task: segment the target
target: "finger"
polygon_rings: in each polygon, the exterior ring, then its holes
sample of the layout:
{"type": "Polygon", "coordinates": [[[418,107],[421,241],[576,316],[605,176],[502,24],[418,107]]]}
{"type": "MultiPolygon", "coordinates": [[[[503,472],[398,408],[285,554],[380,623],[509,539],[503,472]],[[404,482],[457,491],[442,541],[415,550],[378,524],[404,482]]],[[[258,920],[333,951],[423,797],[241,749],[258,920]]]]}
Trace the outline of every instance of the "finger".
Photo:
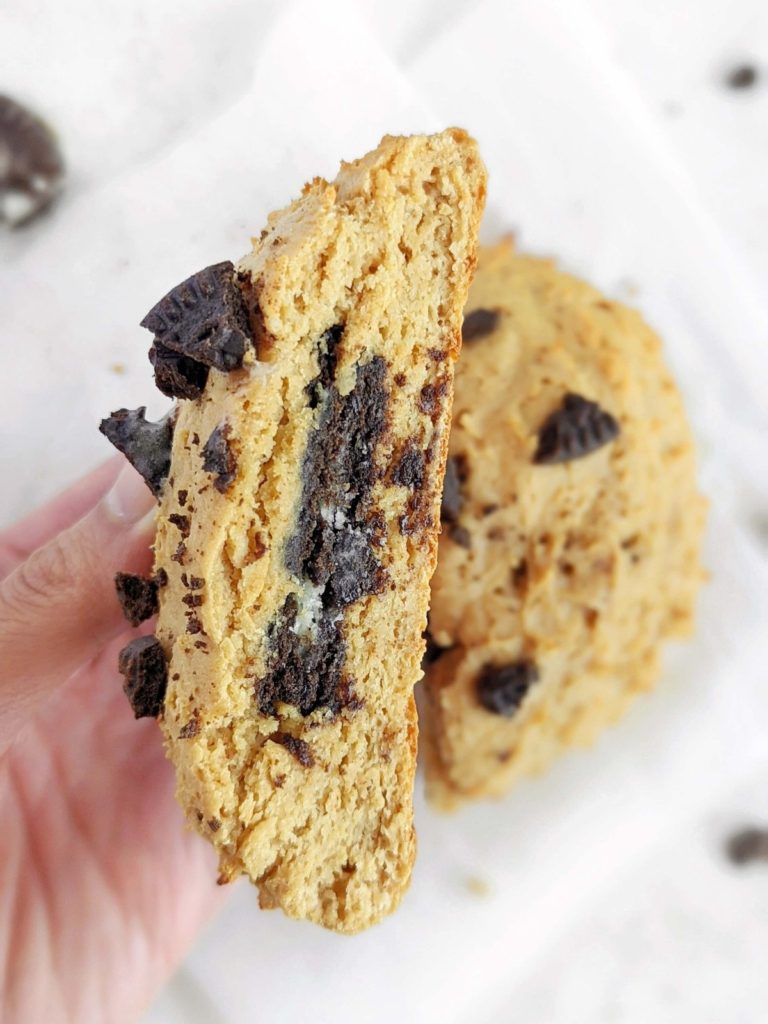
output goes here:
{"type": "Polygon", "coordinates": [[[47,542],[58,533],[68,528],[93,507],[115,480],[125,460],[118,454],[104,463],[76,482],[46,505],[36,510],[17,523],[0,533],[0,581],[4,578],[35,550],[47,542]]]}
{"type": "Polygon", "coordinates": [[[114,592],[113,578],[116,571],[147,572],[151,561],[149,546],[153,529],[152,517],[148,513],[154,504],[152,496],[138,473],[126,465],[107,494],[87,515],[36,551],[0,583],[0,750],[4,750],[39,703],[125,626],[114,592]]]}

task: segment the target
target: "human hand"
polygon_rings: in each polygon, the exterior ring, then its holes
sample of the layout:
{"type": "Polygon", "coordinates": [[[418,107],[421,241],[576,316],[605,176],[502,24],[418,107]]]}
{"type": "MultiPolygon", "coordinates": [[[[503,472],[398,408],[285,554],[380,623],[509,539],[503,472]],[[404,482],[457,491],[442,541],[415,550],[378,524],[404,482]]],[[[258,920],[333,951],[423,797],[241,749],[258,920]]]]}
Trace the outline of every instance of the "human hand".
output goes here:
{"type": "Polygon", "coordinates": [[[74,485],[58,499],[0,535],[0,967],[0,1019],[8,1024],[75,1022],[82,1024],[134,1021],[174,967],[221,898],[211,849],[186,830],[173,796],[173,771],[164,758],[155,722],[135,721],[116,670],[117,652],[130,636],[114,595],[113,576],[117,570],[145,573],[149,570],[153,498],[138,474],[120,459],[113,459],[74,485]]]}

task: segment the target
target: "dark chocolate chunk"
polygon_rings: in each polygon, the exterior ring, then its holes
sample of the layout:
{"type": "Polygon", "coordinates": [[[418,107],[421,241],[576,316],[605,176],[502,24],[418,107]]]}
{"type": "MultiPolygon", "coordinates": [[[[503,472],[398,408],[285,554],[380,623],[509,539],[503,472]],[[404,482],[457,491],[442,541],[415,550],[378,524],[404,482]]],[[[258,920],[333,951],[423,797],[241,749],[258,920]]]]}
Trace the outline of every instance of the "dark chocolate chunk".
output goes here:
{"type": "Polygon", "coordinates": [[[167,573],[164,568],[160,567],[156,572],[154,576],[154,580],[158,588],[163,587],[167,585],[168,579],[167,573]]]}
{"type": "Polygon", "coordinates": [[[741,90],[748,89],[754,86],[757,81],[759,76],[757,68],[753,64],[743,63],[731,69],[726,76],[725,81],[728,87],[735,90],[741,90]]]}
{"type": "Polygon", "coordinates": [[[288,734],[278,732],[270,736],[271,740],[284,746],[297,762],[306,768],[310,768],[314,766],[315,762],[311,747],[306,741],[288,734]]]}
{"type": "Polygon", "coordinates": [[[124,616],[131,625],[137,626],[142,622],[150,618],[158,612],[158,586],[156,580],[132,574],[119,572],[114,577],[117,594],[124,616]]]}
{"type": "Polygon", "coordinates": [[[188,607],[193,608],[202,606],[204,602],[204,597],[200,594],[187,594],[182,597],[182,602],[188,607]]]}
{"type": "Polygon", "coordinates": [[[180,489],[177,494],[178,502],[181,507],[185,507],[187,502],[188,494],[188,489],[180,489]]]}
{"type": "Polygon", "coordinates": [[[236,476],[237,470],[237,462],[229,440],[230,428],[228,424],[224,423],[214,429],[203,448],[203,470],[214,475],[214,486],[222,493],[226,492],[236,476]]]}
{"type": "Polygon", "coordinates": [[[123,688],[131,704],[136,718],[147,717],[158,717],[162,710],[165,696],[167,680],[167,666],[164,651],[159,641],[153,636],[143,636],[132,640],[119,654],[118,667],[125,680],[123,688]]]}
{"type": "Polygon", "coordinates": [[[500,311],[492,309],[481,308],[468,313],[464,319],[462,330],[462,339],[465,344],[486,336],[493,332],[497,325],[500,318],[500,311]]]}
{"type": "Polygon", "coordinates": [[[170,470],[174,419],[171,412],[156,423],[145,420],[146,407],[141,407],[136,410],[120,409],[101,421],[99,429],[117,449],[121,451],[144,479],[154,495],[159,498],[170,470]]]}
{"type": "Polygon", "coordinates": [[[193,635],[204,633],[204,630],[202,624],[197,616],[193,614],[186,613],[189,617],[187,623],[186,632],[193,635]]]}
{"type": "Polygon", "coordinates": [[[251,343],[251,333],[246,305],[241,291],[236,282],[233,263],[227,261],[208,267],[176,286],[150,310],[140,324],[155,334],[155,343],[205,366],[227,371],[242,367],[245,353],[251,343]]]}
{"type": "Polygon", "coordinates": [[[208,367],[197,361],[174,351],[158,342],[149,349],[149,358],[154,370],[155,384],[160,391],[169,397],[193,400],[201,395],[206,385],[208,374],[208,367]]]}
{"type": "Polygon", "coordinates": [[[566,462],[588,455],[614,440],[621,433],[617,420],[596,403],[573,393],[567,393],[560,407],[549,416],[540,429],[534,462],[538,464],[553,464],[566,462]]]}
{"type": "Polygon", "coordinates": [[[441,519],[444,523],[457,524],[463,505],[462,484],[468,476],[468,469],[466,457],[461,455],[448,456],[446,464],[441,510],[441,519]]]}
{"type": "Polygon", "coordinates": [[[53,131],[38,117],[9,97],[0,94],[0,221],[4,221],[12,227],[18,227],[27,223],[48,207],[61,191],[64,175],[63,159],[53,131]]]}
{"type": "Polygon", "coordinates": [[[730,861],[736,865],[741,866],[758,861],[768,862],[768,829],[752,827],[747,827],[736,832],[728,838],[726,845],[726,853],[730,861]]]}
{"type": "Polygon", "coordinates": [[[476,685],[477,696],[481,705],[489,711],[507,717],[512,717],[521,704],[529,689],[539,678],[538,670],[532,661],[524,659],[514,663],[500,666],[490,664],[484,667],[478,678],[476,685]]]}
{"type": "Polygon", "coordinates": [[[395,484],[412,489],[419,489],[423,485],[425,470],[425,455],[416,442],[411,441],[407,443],[392,471],[392,479],[395,484]]]}

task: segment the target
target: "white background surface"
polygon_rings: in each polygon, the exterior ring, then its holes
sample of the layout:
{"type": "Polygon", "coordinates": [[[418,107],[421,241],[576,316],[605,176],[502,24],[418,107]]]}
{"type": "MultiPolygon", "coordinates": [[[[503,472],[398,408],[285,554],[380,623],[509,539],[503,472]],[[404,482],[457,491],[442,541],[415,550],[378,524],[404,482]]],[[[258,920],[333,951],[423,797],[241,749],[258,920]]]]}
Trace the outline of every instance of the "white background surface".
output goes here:
{"type": "Polygon", "coordinates": [[[279,1020],[482,1022],[759,1022],[768,1017],[768,869],[735,872],[721,857],[722,839],[734,825],[768,819],[768,190],[768,6],[758,0],[538,0],[398,0],[294,5],[235,0],[37,3],[12,0],[0,8],[0,86],[49,116],[61,131],[70,165],[70,188],[53,216],[15,235],[0,234],[0,350],[6,384],[0,416],[0,479],[20,482],[0,492],[0,522],[12,520],[107,452],[93,425],[108,409],[145,403],[158,412],[164,401],[152,395],[144,334],[135,326],[160,293],[197,267],[240,254],[270,208],[285,202],[316,172],[332,177],[338,158],[360,155],[383,134],[461,123],[478,136],[491,173],[486,238],[513,227],[523,248],[551,253],[616,296],[637,303],[663,333],[700,441],[703,483],[713,502],[706,558],[714,577],[702,600],[699,633],[692,644],[671,653],[663,684],[589,754],[567,757],[546,778],[521,786],[507,801],[441,820],[417,800],[420,852],[412,889],[400,913],[373,931],[350,941],[256,910],[253,890],[243,885],[147,1015],[146,1024],[279,1020]],[[757,87],[739,94],[721,86],[728,67],[746,57],[763,67],[757,87]]]}

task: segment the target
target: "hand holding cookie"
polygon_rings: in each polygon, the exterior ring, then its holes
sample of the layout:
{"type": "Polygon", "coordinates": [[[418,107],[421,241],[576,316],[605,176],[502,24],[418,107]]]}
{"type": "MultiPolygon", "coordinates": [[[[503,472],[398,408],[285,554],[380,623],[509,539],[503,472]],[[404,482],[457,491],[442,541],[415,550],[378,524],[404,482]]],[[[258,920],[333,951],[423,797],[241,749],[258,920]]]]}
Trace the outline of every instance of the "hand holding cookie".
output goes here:
{"type": "Polygon", "coordinates": [[[115,664],[116,649],[126,640],[126,624],[114,599],[113,578],[118,567],[141,572],[150,564],[153,496],[137,473],[116,457],[91,473],[49,504],[0,535],[0,816],[8,824],[0,838],[0,866],[6,898],[0,912],[0,946],[4,951],[4,979],[0,986],[0,1017],[4,1020],[133,1020],[178,959],[222,894],[213,883],[210,852],[185,831],[173,795],[173,773],[164,759],[151,723],[136,723],[121,690],[115,664]]]}

